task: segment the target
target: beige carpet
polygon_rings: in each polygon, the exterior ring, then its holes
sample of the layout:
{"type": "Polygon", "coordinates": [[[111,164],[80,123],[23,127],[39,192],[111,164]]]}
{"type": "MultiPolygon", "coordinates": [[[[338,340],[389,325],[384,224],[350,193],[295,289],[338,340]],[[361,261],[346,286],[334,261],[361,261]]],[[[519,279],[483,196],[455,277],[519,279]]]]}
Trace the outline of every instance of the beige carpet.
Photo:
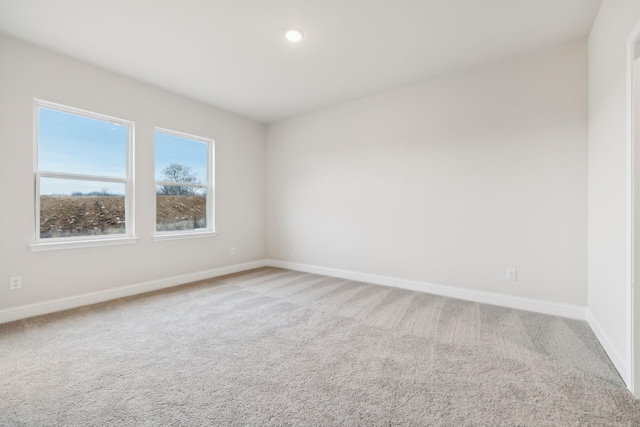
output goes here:
{"type": "Polygon", "coordinates": [[[271,268],[267,268],[0,326],[0,426],[275,425],[309,425],[549,426],[640,426],[640,404],[628,392],[586,323],[397,289],[271,268]]]}

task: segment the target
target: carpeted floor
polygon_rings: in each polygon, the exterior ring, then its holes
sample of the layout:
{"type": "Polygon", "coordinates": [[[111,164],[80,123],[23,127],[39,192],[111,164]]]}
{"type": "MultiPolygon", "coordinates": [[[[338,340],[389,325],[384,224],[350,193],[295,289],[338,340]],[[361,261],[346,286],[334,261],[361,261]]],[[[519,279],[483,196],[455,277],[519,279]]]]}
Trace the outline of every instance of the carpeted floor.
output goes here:
{"type": "Polygon", "coordinates": [[[0,426],[274,425],[310,425],[549,426],[640,426],[640,405],[627,390],[586,323],[561,318],[374,285],[272,268],[266,268],[166,290],[2,325],[0,325],[0,426]]]}

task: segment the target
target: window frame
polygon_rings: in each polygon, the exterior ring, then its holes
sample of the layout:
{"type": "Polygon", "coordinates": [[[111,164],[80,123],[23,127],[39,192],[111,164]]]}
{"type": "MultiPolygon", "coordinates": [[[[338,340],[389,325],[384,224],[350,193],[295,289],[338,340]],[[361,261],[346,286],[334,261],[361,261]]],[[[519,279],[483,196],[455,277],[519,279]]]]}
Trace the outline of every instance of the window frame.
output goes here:
{"type": "Polygon", "coordinates": [[[134,168],[135,122],[74,107],[35,98],[33,104],[33,114],[34,118],[33,127],[34,152],[33,159],[34,183],[34,231],[33,242],[30,246],[32,251],[50,250],[135,243],[139,239],[135,236],[134,187],[134,168]],[[39,113],[41,108],[92,119],[105,121],[126,127],[126,174],[124,178],[117,178],[98,175],[93,175],[48,171],[39,169],[39,113]],[[111,234],[101,235],[40,238],[40,184],[41,178],[57,178],[75,180],[85,180],[101,182],[120,183],[125,184],[125,233],[115,235],[111,234]]]}
{"type": "Polygon", "coordinates": [[[153,135],[154,159],[153,173],[154,191],[154,229],[153,240],[158,241],[208,237],[212,237],[217,235],[215,220],[215,140],[183,132],[155,126],[153,135]],[[155,161],[156,145],[155,133],[160,133],[207,144],[207,171],[206,184],[196,184],[164,181],[156,180],[156,166],[155,161]],[[157,185],[184,186],[198,188],[206,188],[206,219],[207,227],[189,230],[157,231],[157,185]]]}

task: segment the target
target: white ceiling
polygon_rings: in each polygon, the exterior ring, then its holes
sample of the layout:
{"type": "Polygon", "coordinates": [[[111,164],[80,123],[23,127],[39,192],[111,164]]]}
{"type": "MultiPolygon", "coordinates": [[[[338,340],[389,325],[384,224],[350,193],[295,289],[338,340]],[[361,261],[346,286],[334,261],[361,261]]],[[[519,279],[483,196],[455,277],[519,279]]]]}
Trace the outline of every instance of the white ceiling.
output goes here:
{"type": "Polygon", "coordinates": [[[270,122],[407,85],[437,74],[476,63],[555,45],[587,36],[602,0],[108,0],[0,0],[0,32],[134,78],[263,122],[270,122]],[[305,39],[297,45],[284,40],[283,32],[290,27],[300,27],[305,33],[305,39]]]}

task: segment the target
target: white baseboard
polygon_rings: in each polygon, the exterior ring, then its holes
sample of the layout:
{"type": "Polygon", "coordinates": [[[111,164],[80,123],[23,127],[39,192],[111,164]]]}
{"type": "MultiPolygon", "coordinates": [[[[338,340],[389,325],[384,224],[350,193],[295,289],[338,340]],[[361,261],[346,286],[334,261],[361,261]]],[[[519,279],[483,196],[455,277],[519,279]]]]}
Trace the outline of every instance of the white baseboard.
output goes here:
{"type": "Polygon", "coordinates": [[[0,324],[8,322],[125,297],[176,286],[188,283],[262,267],[269,266],[351,280],[377,284],[489,304],[530,311],[587,321],[609,357],[625,382],[629,381],[627,364],[617,351],[593,314],[584,307],[557,303],[452,287],[448,286],[401,279],[365,273],[267,259],[172,277],[111,289],[0,310],[0,324]]]}
{"type": "Polygon", "coordinates": [[[611,361],[626,384],[629,388],[629,377],[628,366],[624,358],[620,356],[620,355],[616,349],[612,344],[608,336],[596,318],[589,309],[586,312],[586,319],[591,328],[607,354],[611,361]]]}
{"type": "Polygon", "coordinates": [[[401,279],[365,273],[314,266],[268,259],[265,264],[270,266],[352,280],[405,289],[477,302],[554,315],[573,319],[586,320],[586,307],[551,302],[466,289],[452,287],[448,286],[401,279]]]}
{"type": "MultiPolygon", "coordinates": [[[[587,311],[585,307],[550,302],[452,287],[448,286],[401,279],[365,273],[267,259],[172,277],[90,293],[31,304],[0,310],[0,323],[7,322],[120,298],[175,286],[201,280],[266,266],[275,267],[388,286],[495,305],[582,320],[587,320],[587,311]]],[[[601,336],[606,340],[606,335],[596,332],[597,324],[592,316],[589,322],[608,353],[610,352],[601,336]]],[[[618,357],[618,361],[624,360],[618,357]]]]}
{"type": "Polygon", "coordinates": [[[106,301],[176,286],[192,282],[239,272],[266,266],[265,259],[247,263],[239,264],[162,279],[95,292],[36,303],[0,310],[0,324],[35,316],[69,309],[106,301]]]}

